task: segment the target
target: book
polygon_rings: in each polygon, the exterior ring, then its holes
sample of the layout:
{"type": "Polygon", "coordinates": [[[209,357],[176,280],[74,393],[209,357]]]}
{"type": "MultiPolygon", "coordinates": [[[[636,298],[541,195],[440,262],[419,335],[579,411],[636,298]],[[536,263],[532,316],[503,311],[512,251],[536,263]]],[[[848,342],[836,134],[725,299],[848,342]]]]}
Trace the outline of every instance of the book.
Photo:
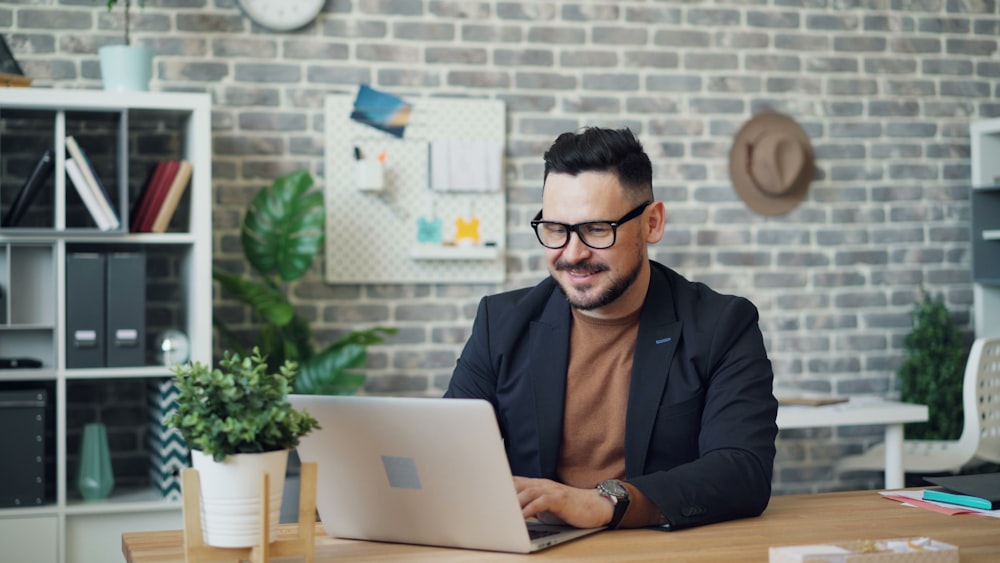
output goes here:
{"type": "Polygon", "coordinates": [[[192,174],[192,166],[190,162],[186,160],[180,160],[177,172],[172,180],[162,204],[158,210],[149,231],[156,233],[161,233],[165,232],[188,185],[192,174]]]}
{"type": "Polygon", "coordinates": [[[95,195],[85,179],[76,161],[74,160],[67,160],[65,164],[67,173],[72,183],[84,204],[100,230],[105,231],[111,230],[115,228],[109,221],[102,211],[96,200],[95,195]]]}
{"type": "Polygon", "coordinates": [[[130,232],[139,232],[138,228],[141,223],[142,214],[148,212],[148,208],[151,198],[151,194],[155,186],[160,180],[168,161],[160,161],[153,166],[149,173],[141,191],[137,196],[132,205],[129,216],[130,232]]]}
{"type": "Polygon", "coordinates": [[[138,212],[131,227],[132,232],[150,232],[150,229],[176,175],[180,166],[180,162],[175,160],[169,160],[162,163],[161,169],[155,171],[145,192],[138,212]]]}
{"type": "Polygon", "coordinates": [[[7,213],[4,217],[0,226],[7,227],[16,226],[21,220],[54,169],[55,157],[55,152],[51,148],[44,151],[15,198],[7,213]]]}
{"type": "Polygon", "coordinates": [[[924,480],[941,487],[925,489],[923,494],[925,499],[990,510],[1000,509],[1000,473],[944,476],[925,476],[924,480]]]}
{"type": "Polygon", "coordinates": [[[989,499],[985,498],[961,494],[942,487],[923,489],[922,498],[926,500],[940,502],[962,506],[987,510],[994,510],[1000,507],[1000,502],[995,502],[989,499]]]}
{"type": "Polygon", "coordinates": [[[93,167],[85,153],[73,136],[67,136],[65,142],[68,151],[80,173],[87,187],[92,193],[102,216],[111,226],[110,230],[120,227],[120,221],[113,209],[112,204],[102,183],[98,181],[93,167]]]}

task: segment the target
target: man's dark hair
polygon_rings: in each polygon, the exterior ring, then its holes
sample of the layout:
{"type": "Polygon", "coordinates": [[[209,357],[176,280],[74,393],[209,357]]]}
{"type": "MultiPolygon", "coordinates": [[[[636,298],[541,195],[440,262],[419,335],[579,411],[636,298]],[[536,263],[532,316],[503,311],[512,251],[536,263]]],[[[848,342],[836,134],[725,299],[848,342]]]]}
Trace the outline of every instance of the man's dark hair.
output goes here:
{"type": "Polygon", "coordinates": [[[616,174],[620,183],[628,192],[639,195],[639,199],[652,199],[652,168],[650,160],[639,141],[629,129],[609,129],[594,127],[586,127],[579,133],[562,133],[544,155],[545,165],[543,183],[550,173],[562,173],[574,176],[583,172],[612,172],[616,174]]]}

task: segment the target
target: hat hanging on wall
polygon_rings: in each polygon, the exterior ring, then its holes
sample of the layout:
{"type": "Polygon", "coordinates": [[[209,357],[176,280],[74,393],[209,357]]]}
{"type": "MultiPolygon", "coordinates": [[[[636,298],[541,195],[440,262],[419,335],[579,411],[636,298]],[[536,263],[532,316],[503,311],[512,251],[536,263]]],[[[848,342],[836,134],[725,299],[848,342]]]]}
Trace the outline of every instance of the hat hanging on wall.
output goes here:
{"type": "Polygon", "coordinates": [[[736,135],[730,153],[730,175],[735,191],[751,210],[763,215],[773,216],[786,214],[796,207],[804,197],[815,170],[814,155],[809,138],[800,125],[792,117],[769,110],[757,114],[743,125],[736,135]]]}

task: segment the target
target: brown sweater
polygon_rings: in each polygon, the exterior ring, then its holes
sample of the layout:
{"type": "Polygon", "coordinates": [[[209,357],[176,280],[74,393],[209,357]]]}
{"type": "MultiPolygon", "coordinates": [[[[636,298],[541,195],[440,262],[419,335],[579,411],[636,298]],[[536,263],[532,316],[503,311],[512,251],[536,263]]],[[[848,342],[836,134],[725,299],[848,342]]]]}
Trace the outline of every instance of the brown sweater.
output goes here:
{"type": "MultiPolygon", "coordinates": [[[[573,310],[561,448],[556,476],[561,483],[580,488],[592,488],[605,479],[625,479],[624,440],[628,394],[635,342],[641,309],[623,318],[610,320],[594,319],[573,310]]],[[[640,527],[662,523],[662,517],[656,506],[634,487],[626,482],[632,501],[619,527],[640,527]]]]}

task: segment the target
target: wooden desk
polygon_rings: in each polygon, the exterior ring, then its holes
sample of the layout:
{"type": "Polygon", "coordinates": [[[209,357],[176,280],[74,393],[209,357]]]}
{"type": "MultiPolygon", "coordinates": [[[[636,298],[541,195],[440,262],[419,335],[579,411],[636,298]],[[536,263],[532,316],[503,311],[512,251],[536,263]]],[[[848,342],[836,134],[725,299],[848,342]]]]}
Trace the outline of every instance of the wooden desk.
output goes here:
{"type": "MultiPolygon", "coordinates": [[[[768,546],[805,544],[899,537],[926,536],[958,546],[962,563],[996,562],[1000,553],[1000,520],[974,515],[947,516],[882,498],[877,491],[852,491],[848,492],[773,497],[769,507],[761,517],[739,520],[673,532],[646,530],[626,530],[602,532],[531,555],[522,555],[334,539],[317,530],[316,561],[518,561],[533,562],[562,560],[603,562],[624,560],[637,561],[670,560],[699,562],[742,561],[767,561],[768,546]]],[[[122,550],[128,563],[180,563],[184,562],[181,530],[173,531],[124,533],[122,539],[122,550]]],[[[283,525],[281,531],[289,532],[293,525],[283,525]]]]}
{"type": "Polygon", "coordinates": [[[849,402],[823,406],[799,406],[779,405],[777,417],[777,425],[779,429],[808,428],[830,426],[885,425],[885,489],[896,489],[904,487],[905,477],[902,462],[904,433],[902,424],[910,422],[924,422],[928,420],[928,406],[890,401],[852,398],[849,402]]]}

